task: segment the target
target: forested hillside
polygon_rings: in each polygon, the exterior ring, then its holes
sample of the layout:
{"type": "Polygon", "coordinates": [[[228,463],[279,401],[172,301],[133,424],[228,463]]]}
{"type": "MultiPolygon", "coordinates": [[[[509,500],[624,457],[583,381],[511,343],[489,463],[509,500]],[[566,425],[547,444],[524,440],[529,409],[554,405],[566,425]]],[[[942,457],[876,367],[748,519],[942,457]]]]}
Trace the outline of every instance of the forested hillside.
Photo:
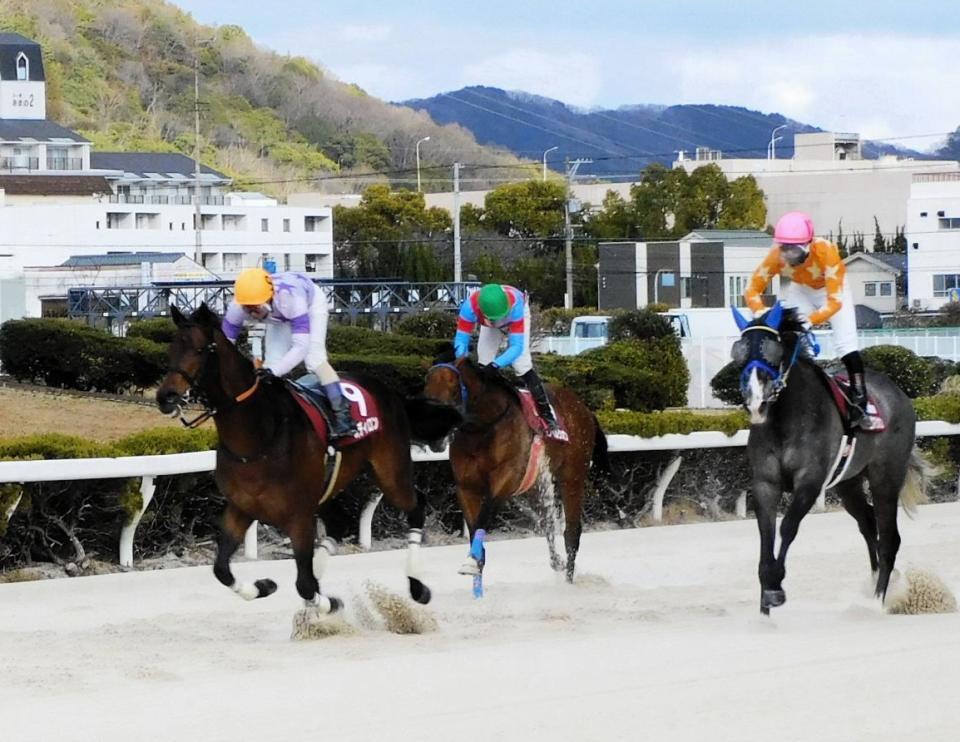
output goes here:
{"type": "MultiPolygon", "coordinates": [[[[194,59],[199,59],[203,162],[236,177],[240,184],[279,194],[314,187],[305,181],[314,177],[388,171],[394,186],[415,183],[415,142],[430,135],[430,143],[421,147],[424,180],[432,187],[441,187],[451,179],[447,165],[455,160],[480,165],[518,165],[516,157],[478,145],[471,134],[457,125],[439,127],[425,114],[382,102],[352,85],[333,79],[325,70],[305,58],[284,56],[258,47],[239,26],[204,26],[170,3],[159,0],[0,0],[0,30],[18,32],[43,44],[48,86],[48,117],[89,137],[100,150],[141,150],[194,152],[194,59]]],[[[370,177],[336,180],[335,190],[358,189],[374,181],[370,177]]],[[[493,172],[501,179],[507,170],[477,170],[475,178],[493,172]]],[[[324,56],[320,39],[316,56],[324,56]]]]}
{"type": "MultiPolygon", "coordinates": [[[[741,107],[722,105],[632,105],[610,110],[580,110],[553,99],[490,87],[472,86],[426,99],[406,101],[405,105],[427,112],[439,123],[456,123],[470,130],[480,143],[504,147],[521,156],[535,158],[547,149],[557,147],[549,162],[554,169],[561,170],[565,158],[588,157],[594,161],[580,168],[581,175],[595,174],[625,180],[636,180],[640,171],[652,163],[670,164],[680,149],[691,155],[698,146],[722,150],[725,157],[764,158],[773,128],[782,126],[776,154],[784,159],[794,156],[794,134],[819,131],[815,126],[788,119],[778,113],[763,113],[741,107]]],[[[881,142],[864,142],[864,155],[869,158],[885,154],[921,156],[916,152],[881,142]]]]}

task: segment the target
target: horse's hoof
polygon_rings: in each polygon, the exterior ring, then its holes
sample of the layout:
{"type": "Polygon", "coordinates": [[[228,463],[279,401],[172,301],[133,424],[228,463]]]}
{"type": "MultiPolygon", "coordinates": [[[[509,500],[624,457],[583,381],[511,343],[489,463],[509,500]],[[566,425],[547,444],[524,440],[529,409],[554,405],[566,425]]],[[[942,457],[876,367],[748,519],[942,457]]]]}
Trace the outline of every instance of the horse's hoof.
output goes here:
{"type": "Polygon", "coordinates": [[[268,597],[277,591],[277,585],[275,581],[268,579],[255,580],[255,587],[257,588],[258,592],[257,598],[261,598],[268,597]]]}
{"type": "Polygon", "coordinates": [[[769,616],[770,614],[770,610],[769,606],[761,605],[760,611],[763,616],[769,616]]]}
{"type": "Polygon", "coordinates": [[[761,601],[761,611],[765,608],[767,609],[766,614],[768,614],[771,607],[778,607],[784,604],[786,600],[785,592],[781,589],[777,590],[762,590],[761,601]]]}
{"type": "Polygon", "coordinates": [[[329,614],[333,614],[343,609],[344,605],[343,601],[336,597],[328,597],[330,605],[329,614]]]}
{"type": "Polygon", "coordinates": [[[408,577],[410,594],[412,599],[417,603],[425,605],[429,603],[432,597],[431,590],[418,579],[412,577],[408,577]]]}
{"type": "Polygon", "coordinates": [[[472,557],[469,557],[458,569],[458,573],[462,575],[476,576],[482,574],[482,569],[477,560],[472,557]]]}

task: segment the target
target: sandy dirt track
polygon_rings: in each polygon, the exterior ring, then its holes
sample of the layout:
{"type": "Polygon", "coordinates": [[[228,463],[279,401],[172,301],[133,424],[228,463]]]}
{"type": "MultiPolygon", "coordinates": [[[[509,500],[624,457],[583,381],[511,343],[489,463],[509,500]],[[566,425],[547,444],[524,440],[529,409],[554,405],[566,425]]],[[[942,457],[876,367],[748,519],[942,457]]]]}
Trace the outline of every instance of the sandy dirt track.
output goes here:
{"type": "MultiPolygon", "coordinates": [[[[757,534],[753,520],[586,534],[577,583],[567,587],[549,569],[542,539],[492,542],[488,554],[488,597],[473,601],[467,579],[454,574],[467,546],[425,548],[422,556],[439,630],[431,635],[403,636],[372,630],[310,642],[290,641],[291,618],[298,607],[291,561],[237,563],[244,578],[274,577],[281,585],[276,596],[246,604],[217,583],[207,567],[0,585],[0,738],[7,742],[54,740],[455,740],[778,740],[956,740],[960,726],[960,615],[888,616],[864,595],[867,556],[854,522],[844,512],[808,516],[792,552],[785,586],[789,601],[767,621],[758,616],[756,572],[757,534]]],[[[931,568],[956,591],[960,585],[960,504],[923,506],[916,522],[902,517],[903,563],[931,568]]],[[[348,600],[347,618],[355,622],[364,580],[372,579],[400,593],[404,588],[402,553],[382,552],[334,558],[324,589],[348,600]]]]}

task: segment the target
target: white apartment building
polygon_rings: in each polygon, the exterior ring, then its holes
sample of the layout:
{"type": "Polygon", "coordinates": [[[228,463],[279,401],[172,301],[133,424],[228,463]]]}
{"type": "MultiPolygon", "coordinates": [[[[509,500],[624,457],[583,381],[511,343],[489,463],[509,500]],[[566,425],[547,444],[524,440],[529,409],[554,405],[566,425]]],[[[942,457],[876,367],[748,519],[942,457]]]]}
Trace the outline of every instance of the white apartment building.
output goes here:
{"type": "Polygon", "coordinates": [[[910,308],[920,310],[935,310],[952,301],[960,301],[960,173],[935,172],[916,174],[911,185],[906,229],[907,247],[907,289],[910,308]]]}
{"type": "Polygon", "coordinates": [[[913,176],[922,172],[960,172],[960,162],[949,161],[900,159],[893,156],[885,156],[875,160],[862,160],[862,143],[858,134],[821,133],[795,134],[794,143],[795,157],[788,159],[727,159],[719,150],[699,149],[691,159],[681,154],[674,166],[691,172],[702,165],[715,164],[731,179],[752,174],[764,193],[769,222],[773,224],[782,213],[798,210],[811,214],[818,234],[826,237],[832,232],[836,237],[840,224],[845,235],[862,232],[869,241],[875,231],[875,216],[882,232],[891,237],[897,228],[907,224],[907,203],[913,176]]]}
{"type": "MultiPolygon", "coordinates": [[[[186,255],[218,278],[231,279],[241,270],[271,260],[279,270],[291,269],[333,277],[332,208],[287,206],[261,194],[230,193],[231,178],[204,166],[197,175],[193,160],[179,153],[116,153],[91,151],[90,143],[77,134],[45,119],[45,83],[40,45],[17,34],[0,33],[0,250],[5,281],[14,281],[26,268],[58,267],[75,257],[128,253],[158,253],[186,255]]],[[[37,316],[42,300],[53,301],[57,297],[27,288],[19,313],[3,301],[1,321],[12,316],[37,316]]],[[[75,286],[103,283],[116,271],[96,273],[69,271],[75,286]]]]}

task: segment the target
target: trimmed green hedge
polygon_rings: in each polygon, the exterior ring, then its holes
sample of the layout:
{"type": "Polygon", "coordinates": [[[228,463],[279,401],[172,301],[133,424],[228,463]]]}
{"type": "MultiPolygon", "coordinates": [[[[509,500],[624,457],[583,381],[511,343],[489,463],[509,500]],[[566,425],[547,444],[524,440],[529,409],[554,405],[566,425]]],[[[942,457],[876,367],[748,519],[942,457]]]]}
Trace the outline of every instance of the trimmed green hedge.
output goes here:
{"type": "Polygon", "coordinates": [[[127,338],[143,338],[166,346],[172,341],[176,331],[176,326],[169,317],[156,317],[152,318],[139,320],[130,324],[126,331],[127,338]]]}
{"type": "Polygon", "coordinates": [[[457,316],[450,312],[435,310],[408,315],[397,324],[395,329],[397,333],[424,339],[451,341],[456,331],[457,325],[457,316]]]}
{"type": "Polygon", "coordinates": [[[864,364],[867,368],[883,372],[911,398],[915,398],[935,393],[941,380],[949,374],[944,373],[941,379],[937,379],[936,366],[929,360],[918,356],[908,349],[902,347],[889,345],[879,345],[861,350],[864,364]]]}
{"type": "Polygon", "coordinates": [[[0,360],[6,372],[18,380],[43,383],[49,386],[90,391],[124,392],[133,388],[142,389],[156,384],[166,371],[167,360],[166,347],[143,338],[121,338],[74,321],[58,319],[9,320],[0,327],[0,360]]]}
{"type": "Polygon", "coordinates": [[[573,357],[546,355],[538,356],[536,365],[549,380],[566,385],[572,389],[593,409],[621,407],[644,412],[685,405],[689,373],[681,352],[678,339],[672,334],[668,337],[614,342],[573,357]]]}
{"type": "Polygon", "coordinates": [[[332,354],[355,356],[412,356],[432,358],[439,354],[452,341],[452,334],[444,340],[434,340],[405,335],[389,333],[359,327],[332,324],[328,329],[327,340],[328,351],[332,354]]]}
{"type": "Polygon", "coordinates": [[[597,417],[604,431],[609,434],[614,433],[651,437],[669,434],[684,434],[701,431],[721,431],[729,436],[748,427],[748,419],[746,413],[740,410],[716,414],[710,414],[681,411],[662,411],[647,413],[622,410],[602,410],[597,413],[597,417]]]}

